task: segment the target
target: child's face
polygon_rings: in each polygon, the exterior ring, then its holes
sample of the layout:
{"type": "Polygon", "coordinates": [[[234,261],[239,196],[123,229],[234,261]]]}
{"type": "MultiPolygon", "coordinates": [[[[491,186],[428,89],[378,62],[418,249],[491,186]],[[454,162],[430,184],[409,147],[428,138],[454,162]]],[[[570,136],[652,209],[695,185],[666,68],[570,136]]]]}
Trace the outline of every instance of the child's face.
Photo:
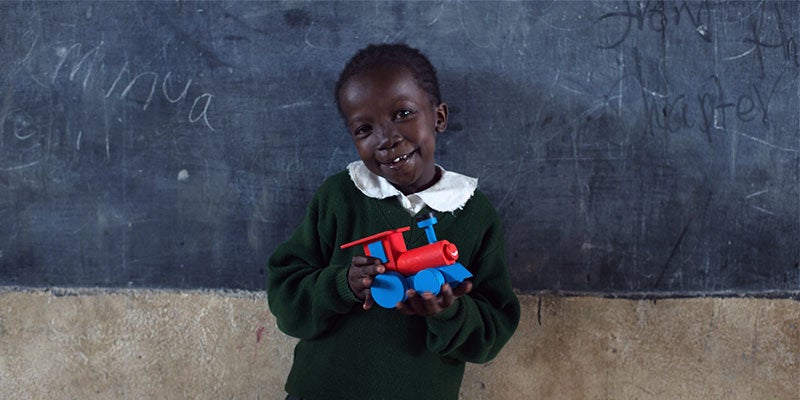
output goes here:
{"type": "Polygon", "coordinates": [[[347,125],[360,157],[370,171],[385,178],[404,194],[416,193],[433,185],[437,179],[434,157],[436,134],[446,129],[448,111],[446,104],[433,105],[427,92],[420,88],[411,74],[403,68],[387,67],[352,77],[342,87],[339,93],[339,102],[347,125]]]}

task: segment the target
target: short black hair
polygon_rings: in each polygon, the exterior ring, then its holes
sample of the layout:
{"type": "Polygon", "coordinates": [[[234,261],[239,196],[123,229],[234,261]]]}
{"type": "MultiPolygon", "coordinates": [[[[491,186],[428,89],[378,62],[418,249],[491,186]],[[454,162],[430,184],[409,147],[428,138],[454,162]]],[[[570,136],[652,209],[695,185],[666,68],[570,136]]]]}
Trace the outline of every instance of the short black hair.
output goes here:
{"type": "Polygon", "coordinates": [[[339,94],[342,87],[347,81],[355,76],[371,71],[377,68],[389,65],[397,66],[405,69],[413,76],[420,88],[427,92],[433,104],[437,105],[441,103],[441,99],[436,70],[427,57],[418,50],[402,43],[395,44],[372,44],[358,51],[348,62],[342,71],[336,84],[334,94],[338,108],[341,115],[341,106],[339,102],[339,94]]]}

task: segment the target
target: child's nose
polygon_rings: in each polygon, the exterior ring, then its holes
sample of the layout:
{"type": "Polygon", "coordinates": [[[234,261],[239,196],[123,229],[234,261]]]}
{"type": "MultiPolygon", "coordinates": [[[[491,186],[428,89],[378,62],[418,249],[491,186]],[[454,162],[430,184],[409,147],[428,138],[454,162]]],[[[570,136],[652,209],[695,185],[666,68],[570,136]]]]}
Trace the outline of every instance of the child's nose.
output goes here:
{"type": "Polygon", "coordinates": [[[404,139],[394,124],[387,124],[381,127],[379,135],[380,139],[378,145],[378,150],[386,150],[390,149],[394,147],[404,139]]]}

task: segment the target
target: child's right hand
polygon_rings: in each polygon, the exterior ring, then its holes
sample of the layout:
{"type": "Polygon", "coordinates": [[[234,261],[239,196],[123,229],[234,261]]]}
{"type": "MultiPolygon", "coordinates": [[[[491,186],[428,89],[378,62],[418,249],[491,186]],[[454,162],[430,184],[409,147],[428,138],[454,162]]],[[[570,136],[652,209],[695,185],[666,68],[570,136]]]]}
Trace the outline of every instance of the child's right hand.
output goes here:
{"type": "Polygon", "coordinates": [[[380,259],[374,257],[364,256],[355,256],[352,260],[351,265],[348,271],[348,283],[351,290],[357,298],[363,301],[363,309],[366,310],[370,309],[374,303],[370,293],[370,288],[375,276],[385,272],[385,268],[380,259]]]}

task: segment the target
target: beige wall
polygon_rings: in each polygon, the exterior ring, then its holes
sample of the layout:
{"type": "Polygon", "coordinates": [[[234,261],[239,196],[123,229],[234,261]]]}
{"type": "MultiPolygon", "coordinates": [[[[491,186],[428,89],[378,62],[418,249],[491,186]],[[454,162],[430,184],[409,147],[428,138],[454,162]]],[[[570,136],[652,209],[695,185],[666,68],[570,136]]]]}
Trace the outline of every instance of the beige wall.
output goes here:
{"type": "MultiPolygon", "coordinates": [[[[463,386],[462,399],[683,399],[775,399],[800,400],[800,301],[740,298],[700,298],[650,301],[545,295],[541,297],[520,295],[524,312],[518,332],[496,360],[486,365],[469,365],[463,386]]],[[[263,293],[187,292],[136,290],[114,291],[68,290],[57,296],[50,291],[23,291],[7,289],[0,291],[0,399],[282,399],[282,383],[290,365],[294,341],[276,330],[263,293]]]]}

